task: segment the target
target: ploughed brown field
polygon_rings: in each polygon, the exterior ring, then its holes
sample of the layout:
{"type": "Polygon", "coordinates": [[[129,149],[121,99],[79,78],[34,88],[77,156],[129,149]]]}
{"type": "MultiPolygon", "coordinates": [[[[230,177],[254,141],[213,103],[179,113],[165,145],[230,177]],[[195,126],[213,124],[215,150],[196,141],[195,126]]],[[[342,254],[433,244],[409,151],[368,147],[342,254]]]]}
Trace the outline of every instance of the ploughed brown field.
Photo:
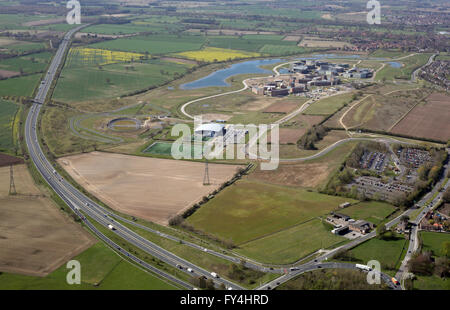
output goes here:
{"type": "Polygon", "coordinates": [[[58,160],[62,167],[84,188],[115,210],[164,225],[167,225],[170,218],[182,212],[201,200],[203,196],[207,195],[233,176],[241,166],[224,164],[209,164],[210,186],[203,186],[203,180],[205,168],[204,163],[178,160],[163,159],[97,152],[71,156],[58,160]]]}
{"type": "Polygon", "coordinates": [[[332,170],[326,163],[305,163],[301,162],[294,164],[280,164],[276,170],[264,170],[256,169],[248,178],[252,180],[257,180],[269,183],[281,185],[294,186],[310,188],[315,188],[324,183],[332,170]]]}
{"type": "Polygon", "coordinates": [[[299,105],[293,102],[291,102],[277,101],[265,109],[264,110],[263,112],[268,113],[287,113],[291,112],[297,108],[299,107],[299,105]]]}
{"type": "Polygon", "coordinates": [[[286,144],[291,143],[296,144],[302,135],[306,133],[307,129],[308,128],[300,128],[296,129],[286,128],[280,128],[279,131],[279,143],[282,144],[286,144]]]}
{"type": "Polygon", "coordinates": [[[67,215],[62,213],[58,207],[48,198],[44,197],[36,186],[24,165],[18,165],[13,167],[16,188],[18,195],[8,196],[10,171],[9,167],[0,167],[0,271],[13,273],[17,273],[35,276],[46,276],[57,268],[95,243],[96,239],[75,222],[67,215]]]}
{"type": "Polygon", "coordinates": [[[424,105],[418,105],[403,118],[392,130],[393,133],[438,140],[445,142],[450,139],[450,96],[438,93],[434,93],[427,98],[427,103],[424,105]]]}
{"type": "Polygon", "coordinates": [[[0,78],[8,78],[16,76],[19,76],[20,74],[20,72],[5,70],[0,70],[0,78]]]}
{"type": "MultiPolygon", "coordinates": [[[[319,123],[323,120],[323,116],[310,115],[306,115],[300,114],[290,120],[287,124],[290,127],[283,127],[279,129],[279,144],[296,144],[299,139],[306,133],[308,129],[315,125],[319,123]]],[[[271,135],[268,135],[268,142],[271,142],[271,135]]]]}

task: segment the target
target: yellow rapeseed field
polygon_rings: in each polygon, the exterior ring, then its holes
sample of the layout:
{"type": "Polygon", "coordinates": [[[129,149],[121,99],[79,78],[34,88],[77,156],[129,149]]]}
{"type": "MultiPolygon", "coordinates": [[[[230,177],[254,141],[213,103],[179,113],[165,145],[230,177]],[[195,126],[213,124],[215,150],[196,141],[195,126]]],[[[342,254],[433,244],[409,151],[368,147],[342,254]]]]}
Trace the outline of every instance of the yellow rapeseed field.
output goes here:
{"type": "Polygon", "coordinates": [[[144,54],[130,52],[114,51],[102,49],[88,48],[80,47],[76,47],[70,49],[68,57],[68,65],[105,65],[123,62],[128,62],[138,60],[143,57],[147,56],[144,54]]]}
{"type": "Polygon", "coordinates": [[[178,53],[176,55],[190,59],[207,62],[211,62],[224,61],[231,59],[244,58],[256,57],[262,55],[255,52],[250,52],[218,48],[211,47],[207,47],[203,49],[198,51],[190,51],[178,53]]]}

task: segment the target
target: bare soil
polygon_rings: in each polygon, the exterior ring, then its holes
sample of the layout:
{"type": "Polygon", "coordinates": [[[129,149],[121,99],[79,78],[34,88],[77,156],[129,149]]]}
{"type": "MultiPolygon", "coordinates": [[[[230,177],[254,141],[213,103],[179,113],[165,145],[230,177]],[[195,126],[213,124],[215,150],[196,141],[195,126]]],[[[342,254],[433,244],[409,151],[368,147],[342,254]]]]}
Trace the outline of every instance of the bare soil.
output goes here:
{"type": "Polygon", "coordinates": [[[20,74],[20,72],[14,71],[4,70],[0,70],[0,79],[8,78],[16,76],[19,76],[20,74]]]}
{"type": "Polygon", "coordinates": [[[272,104],[263,111],[266,113],[282,113],[286,114],[296,109],[299,105],[293,102],[287,102],[279,101],[272,104]]]}
{"type": "Polygon", "coordinates": [[[68,215],[62,213],[59,209],[50,199],[45,197],[34,184],[32,179],[24,165],[14,166],[14,177],[18,195],[8,196],[10,171],[8,167],[0,167],[0,271],[37,276],[46,276],[67,261],[85,250],[95,243],[96,239],[72,220],[68,215]]]}
{"type": "Polygon", "coordinates": [[[450,96],[442,94],[434,93],[427,98],[427,103],[424,105],[418,105],[410,112],[393,128],[391,132],[399,134],[403,134],[415,137],[429,138],[446,142],[450,139],[450,96]]]}
{"type": "Polygon", "coordinates": [[[207,195],[233,176],[240,166],[223,164],[209,164],[210,186],[203,186],[203,180],[205,168],[204,163],[186,161],[133,156],[109,153],[93,152],[92,153],[70,156],[58,160],[71,176],[83,187],[115,210],[161,224],[166,226],[170,218],[182,212],[201,200],[203,196],[207,195]]]}

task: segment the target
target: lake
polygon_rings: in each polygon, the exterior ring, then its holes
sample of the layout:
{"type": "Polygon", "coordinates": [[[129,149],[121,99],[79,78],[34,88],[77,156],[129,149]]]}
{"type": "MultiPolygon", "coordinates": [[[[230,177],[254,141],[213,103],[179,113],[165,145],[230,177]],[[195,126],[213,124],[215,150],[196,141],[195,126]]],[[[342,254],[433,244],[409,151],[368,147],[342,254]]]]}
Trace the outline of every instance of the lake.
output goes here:
{"type": "Polygon", "coordinates": [[[274,64],[283,61],[282,59],[263,59],[261,60],[252,60],[234,64],[226,68],[218,70],[214,72],[209,75],[192,82],[187,83],[180,85],[180,89],[196,89],[200,88],[211,87],[229,86],[231,85],[225,81],[232,76],[243,74],[257,74],[261,73],[272,74],[273,72],[269,70],[264,69],[259,66],[274,64]]]}
{"type": "MultiPolygon", "coordinates": [[[[226,68],[218,70],[200,79],[180,85],[180,89],[188,90],[209,87],[231,86],[231,84],[225,81],[232,76],[243,74],[273,74],[273,72],[269,70],[263,69],[260,66],[273,64],[284,61],[283,59],[264,59],[260,60],[254,60],[246,61],[234,64],[226,68]]],[[[350,59],[373,60],[387,60],[386,58],[366,57],[361,57],[361,55],[347,55],[325,54],[317,54],[308,57],[296,58],[296,60],[334,59],[350,59]]],[[[399,68],[403,65],[398,62],[388,62],[389,65],[394,68],[399,68]]],[[[287,68],[280,68],[279,72],[283,74],[289,73],[287,68]]]]}

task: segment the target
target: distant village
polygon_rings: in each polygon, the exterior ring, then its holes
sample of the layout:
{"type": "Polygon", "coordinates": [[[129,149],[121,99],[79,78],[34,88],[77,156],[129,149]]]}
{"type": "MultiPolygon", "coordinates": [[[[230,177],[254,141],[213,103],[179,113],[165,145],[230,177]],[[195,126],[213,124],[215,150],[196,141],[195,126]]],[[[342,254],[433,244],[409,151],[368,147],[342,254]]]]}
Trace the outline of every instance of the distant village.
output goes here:
{"type": "Polygon", "coordinates": [[[372,77],[374,73],[372,69],[359,68],[355,66],[351,68],[349,64],[333,64],[325,61],[315,60],[302,60],[291,64],[288,70],[288,74],[283,74],[279,76],[263,79],[265,80],[257,79],[250,81],[252,92],[258,95],[264,95],[274,97],[285,96],[291,94],[298,94],[308,92],[311,87],[315,86],[319,87],[330,86],[335,86],[342,83],[341,78],[367,79],[372,77]]]}

